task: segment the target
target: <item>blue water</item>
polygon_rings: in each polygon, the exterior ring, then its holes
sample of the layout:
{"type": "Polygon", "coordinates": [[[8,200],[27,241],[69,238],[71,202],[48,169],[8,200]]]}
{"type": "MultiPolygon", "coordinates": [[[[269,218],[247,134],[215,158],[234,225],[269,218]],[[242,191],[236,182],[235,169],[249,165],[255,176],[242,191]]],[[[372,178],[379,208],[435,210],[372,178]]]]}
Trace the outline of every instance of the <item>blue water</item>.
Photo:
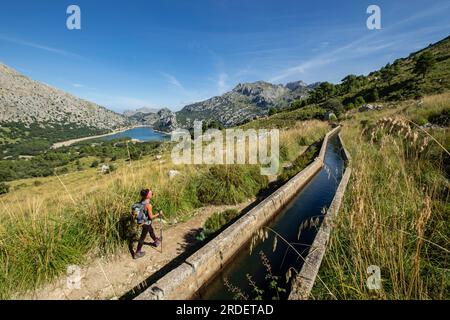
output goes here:
{"type": "Polygon", "coordinates": [[[162,141],[170,139],[170,136],[166,134],[154,131],[151,127],[140,127],[139,128],[135,128],[122,132],[112,135],[107,136],[102,138],[104,140],[110,140],[120,138],[125,138],[125,137],[133,139],[137,139],[140,141],[162,141]]]}
{"type": "MultiPolygon", "coordinates": [[[[256,245],[250,254],[248,244],[216,275],[214,279],[197,293],[197,298],[204,299],[233,299],[233,296],[225,286],[224,282],[225,278],[234,286],[239,288],[248,295],[251,300],[255,298],[246,275],[250,275],[260,289],[264,290],[262,297],[269,300],[274,296],[265,278],[267,271],[261,262],[259,252],[262,251],[269,259],[273,274],[279,277],[279,285],[287,291],[280,294],[280,299],[286,299],[290,290],[290,282],[286,284],[285,275],[290,266],[299,271],[303,261],[286,243],[279,239],[278,240],[275,252],[273,252],[273,244],[274,234],[269,232],[269,239],[256,245]]],[[[323,218],[323,209],[330,205],[342,176],[344,165],[340,148],[336,136],[330,138],[325,155],[325,166],[320,171],[276,217],[268,226],[275,230],[290,242],[301,254],[304,259],[308,252],[309,247],[313,241],[316,233],[315,227],[302,230],[299,240],[297,237],[300,224],[312,217],[319,217],[320,222],[323,218]]]]}

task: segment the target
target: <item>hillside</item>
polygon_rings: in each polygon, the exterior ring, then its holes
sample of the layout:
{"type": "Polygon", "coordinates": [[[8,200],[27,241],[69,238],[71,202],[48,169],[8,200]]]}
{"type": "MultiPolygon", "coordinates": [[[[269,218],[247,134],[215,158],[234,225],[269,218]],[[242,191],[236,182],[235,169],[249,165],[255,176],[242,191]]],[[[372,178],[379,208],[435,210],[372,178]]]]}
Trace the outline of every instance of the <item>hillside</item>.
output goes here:
{"type": "Polygon", "coordinates": [[[426,95],[442,93],[450,89],[450,36],[404,58],[400,58],[376,71],[372,72],[366,76],[362,75],[348,75],[337,85],[325,82],[321,83],[311,94],[307,102],[300,106],[316,103],[320,104],[327,109],[340,113],[362,105],[368,102],[379,102],[402,101],[408,99],[416,99],[426,95]],[[333,98],[338,99],[338,103],[329,100],[333,98]],[[339,110],[339,104],[342,104],[343,109],[339,110]]]}
{"type": "Polygon", "coordinates": [[[113,129],[130,125],[130,119],[93,103],[80,99],[60,90],[51,87],[45,84],[32,80],[3,64],[0,64],[0,150],[4,157],[20,154],[30,154],[47,148],[54,142],[91,135],[108,132],[113,129]]]}
{"type": "Polygon", "coordinates": [[[109,129],[124,126],[128,124],[128,120],[123,116],[98,105],[75,97],[62,91],[30,79],[3,64],[0,64],[0,122],[20,122],[26,124],[34,123],[38,122],[47,123],[73,124],[101,129],[109,129]]]}
{"type": "MultiPolygon", "coordinates": [[[[278,109],[276,116],[269,119],[263,117],[257,121],[258,125],[268,127],[273,126],[285,126],[287,121],[314,119],[327,120],[344,120],[348,111],[355,109],[362,111],[374,109],[382,109],[401,101],[420,98],[428,95],[444,93],[450,89],[450,36],[404,58],[400,58],[376,71],[371,72],[367,75],[360,75],[348,74],[338,85],[327,82],[322,82],[309,86],[310,90],[306,98],[294,101],[289,107],[278,109]]],[[[424,125],[429,121],[425,117],[421,119],[415,119],[417,124],[424,125]]],[[[443,116],[438,122],[444,123],[449,120],[443,116]]]]}

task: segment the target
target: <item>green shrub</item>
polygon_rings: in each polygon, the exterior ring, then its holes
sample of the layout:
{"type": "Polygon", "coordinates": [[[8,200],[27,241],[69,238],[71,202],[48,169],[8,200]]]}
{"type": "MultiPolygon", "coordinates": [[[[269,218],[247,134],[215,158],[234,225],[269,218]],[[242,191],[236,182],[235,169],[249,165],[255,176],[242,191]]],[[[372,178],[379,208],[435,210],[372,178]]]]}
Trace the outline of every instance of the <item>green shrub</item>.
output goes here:
{"type": "Polygon", "coordinates": [[[342,113],[344,109],[344,108],[340,100],[336,98],[332,98],[332,99],[327,100],[325,104],[326,109],[329,110],[338,115],[342,113]]]}
{"type": "Polygon", "coordinates": [[[234,219],[238,216],[239,212],[235,209],[227,209],[222,213],[224,216],[227,223],[234,219]]]}
{"type": "Polygon", "coordinates": [[[287,144],[281,143],[280,146],[279,152],[280,160],[282,161],[286,161],[289,157],[289,148],[285,145],[287,144]]]}
{"type": "Polygon", "coordinates": [[[226,221],[224,215],[216,212],[207,219],[204,225],[204,229],[207,234],[211,234],[219,230],[222,226],[226,224],[226,221]]]}
{"type": "Polygon", "coordinates": [[[40,186],[44,183],[42,181],[36,180],[33,182],[34,187],[35,186],[40,186]]]}
{"type": "Polygon", "coordinates": [[[3,194],[4,194],[8,193],[10,189],[9,185],[5,184],[7,183],[1,182],[0,183],[0,195],[3,194]]]}
{"type": "Polygon", "coordinates": [[[99,163],[99,161],[98,160],[94,160],[91,164],[92,165],[89,167],[94,168],[98,167],[99,163]]]}
{"type": "Polygon", "coordinates": [[[428,121],[433,124],[437,124],[438,125],[447,127],[450,126],[450,108],[446,108],[440,112],[433,113],[428,116],[428,121]]]}
{"type": "Polygon", "coordinates": [[[170,219],[177,216],[181,212],[186,212],[202,205],[198,199],[197,192],[196,177],[189,180],[181,179],[176,179],[173,183],[170,189],[155,190],[153,201],[153,207],[155,211],[163,210],[165,216],[170,219]]]}
{"type": "Polygon", "coordinates": [[[365,102],[365,101],[363,97],[361,96],[359,96],[355,98],[355,103],[354,101],[355,106],[360,106],[366,103],[365,102]]]}
{"type": "Polygon", "coordinates": [[[418,115],[414,117],[413,116],[412,121],[415,123],[420,126],[427,124],[429,122],[427,118],[421,115],[418,115]]]}
{"type": "Polygon", "coordinates": [[[375,102],[379,100],[379,93],[377,89],[375,87],[370,93],[368,97],[368,101],[371,102],[375,102]]]}
{"type": "Polygon", "coordinates": [[[346,110],[351,110],[355,108],[355,105],[352,103],[348,103],[345,107],[346,110]]]}
{"type": "Polygon", "coordinates": [[[258,192],[267,187],[268,183],[267,176],[261,175],[259,166],[243,165],[218,165],[210,168],[206,173],[201,175],[196,179],[195,183],[197,190],[198,200],[203,204],[212,204],[216,205],[223,204],[235,204],[240,203],[257,194],[258,192]]]}
{"type": "Polygon", "coordinates": [[[212,215],[205,221],[203,229],[197,237],[197,239],[202,240],[211,235],[219,231],[226,225],[235,219],[239,216],[239,212],[234,209],[228,209],[220,213],[217,212],[212,215]]]}

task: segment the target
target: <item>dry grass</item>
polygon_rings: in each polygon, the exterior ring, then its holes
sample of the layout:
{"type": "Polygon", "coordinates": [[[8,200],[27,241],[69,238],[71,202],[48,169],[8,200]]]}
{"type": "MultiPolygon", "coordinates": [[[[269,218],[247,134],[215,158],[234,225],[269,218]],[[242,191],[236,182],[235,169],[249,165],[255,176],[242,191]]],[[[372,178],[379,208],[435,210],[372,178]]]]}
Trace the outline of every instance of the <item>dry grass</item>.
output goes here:
{"type": "Polygon", "coordinates": [[[310,120],[312,121],[298,122],[289,130],[284,130],[280,132],[281,149],[286,151],[286,154],[283,160],[288,161],[292,161],[302,152],[310,145],[319,140],[330,130],[330,126],[326,122],[315,120],[310,120]]]}
{"type": "MultiPolygon", "coordinates": [[[[443,147],[432,140],[429,135],[406,120],[433,111],[442,110],[450,105],[449,94],[426,98],[421,106],[409,101],[395,109],[358,115],[346,122],[342,133],[344,141],[352,156],[352,177],[346,193],[342,209],[339,215],[319,274],[334,295],[340,299],[448,299],[450,290],[450,222],[448,161],[449,135],[449,129],[429,131],[443,147]],[[372,265],[380,266],[383,287],[379,290],[369,290],[366,283],[369,276],[367,268],[372,265]],[[371,118],[372,126],[366,121],[367,117],[371,118]],[[376,123],[377,118],[385,118],[376,123]]],[[[316,283],[312,296],[316,298],[332,298],[320,283],[316,283]]]]}

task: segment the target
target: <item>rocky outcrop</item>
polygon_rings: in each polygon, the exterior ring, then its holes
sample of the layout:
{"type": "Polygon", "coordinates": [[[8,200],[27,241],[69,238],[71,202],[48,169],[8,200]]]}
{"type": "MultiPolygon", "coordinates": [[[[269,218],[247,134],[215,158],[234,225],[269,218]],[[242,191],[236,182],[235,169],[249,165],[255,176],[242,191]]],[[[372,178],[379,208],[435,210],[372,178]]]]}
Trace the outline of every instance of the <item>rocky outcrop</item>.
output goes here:
{"type": "Polygon", "coordinates": [[[172,131],[178,128],[179,126],[177,120],[176,114],[172,111],[166,108],[162,108],[164,109],[159,110],[157,114],[158,116],[158,120],[154,123],[153,127],[158,130],[163,131],[172,131]]]}
{"type": "Polygon", "coordinates": [[[381,105],[363,104],[359,109],[360,112],[363,112],[375,110],[382,110],[383,108],[383,106],[381,105]]]}
{"type": "Polygon", "coordinates": [[[152,127],[156,130],[168,132],[172,131],[179,128],[176,113],[172,111],[167,108],[162,108],[156,112],[152,112],[148,113],[139,112],[133,113],[130,117],[131,120],[135,122],[143,125],[147,125],[152,127]]]}

